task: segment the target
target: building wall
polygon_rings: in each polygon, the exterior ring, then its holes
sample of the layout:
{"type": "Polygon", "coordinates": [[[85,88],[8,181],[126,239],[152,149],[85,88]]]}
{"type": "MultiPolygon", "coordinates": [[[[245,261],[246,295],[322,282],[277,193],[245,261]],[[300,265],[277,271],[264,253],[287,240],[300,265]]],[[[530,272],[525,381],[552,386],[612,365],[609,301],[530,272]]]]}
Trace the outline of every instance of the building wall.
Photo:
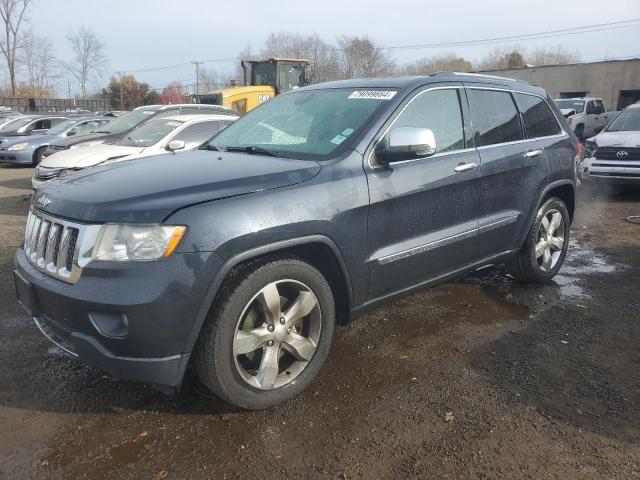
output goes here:
{"type": "Polygon", "coordinates": [[[521,79],[538,86],[545,88],[553,98],[559,98],[562,92],[588,92],[589,96],[602,98],[608,110],[614,110],[618,107],[619,94],[620,90],[637,90],[640,95],[640,58],[631,60],[623,60],[564,65],[546,66],[504,70],[483,71],[478,73],[489,74],[521,79]]]}

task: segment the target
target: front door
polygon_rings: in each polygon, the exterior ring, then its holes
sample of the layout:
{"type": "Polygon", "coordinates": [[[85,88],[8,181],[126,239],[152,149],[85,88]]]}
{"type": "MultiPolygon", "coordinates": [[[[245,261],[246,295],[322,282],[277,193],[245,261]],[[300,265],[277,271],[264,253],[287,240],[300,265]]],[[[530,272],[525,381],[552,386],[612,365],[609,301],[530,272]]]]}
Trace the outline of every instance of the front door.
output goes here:
{"type": "Polygon", "coordinates": [[[422,90],[409,99],[386,132],[398,127],[419,127],[432,129],[436,142],[436,153],[431,157],[413,159],[378,167],[373,155],[368,168],[370,199],[368,230],[368,241],[370,273],[370,296],[374,298],[413,286],[455,270],[473,261],[477,230],[477,217],[480,191],[479,156],[476,150],[468,147],[470,139],[465,134],[466,97],[460,85],[449,84],[446,86],[422,90]]]}

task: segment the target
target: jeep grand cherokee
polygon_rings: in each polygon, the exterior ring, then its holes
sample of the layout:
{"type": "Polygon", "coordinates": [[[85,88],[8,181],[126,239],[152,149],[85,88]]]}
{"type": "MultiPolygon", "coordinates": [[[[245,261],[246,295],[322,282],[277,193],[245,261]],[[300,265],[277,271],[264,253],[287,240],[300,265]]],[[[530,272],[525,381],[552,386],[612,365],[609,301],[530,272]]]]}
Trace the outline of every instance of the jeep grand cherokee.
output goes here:
{"type": "Polygon", "coordinates": [[[293,397],[311,382],[328,356],[335,324],[344,324],[383,301],[488,265],[506,261],[520,280],[546,282],[559,271],[566,253],[574,207],[577,140],[545,91],[527,84],[497,77],[441,73],[423,77],[339,81],[306,87],[275,97],[228,127],[200,150],[88,169],[42,186],[33,197],[23,246],[17,251],[15,273],[18,297],[44,334],[71,354],[118,377],[144,381],[173,391],[179,387],[190,362],[204,384],[225,401],[244,408],[265,408],[293,397]]]}

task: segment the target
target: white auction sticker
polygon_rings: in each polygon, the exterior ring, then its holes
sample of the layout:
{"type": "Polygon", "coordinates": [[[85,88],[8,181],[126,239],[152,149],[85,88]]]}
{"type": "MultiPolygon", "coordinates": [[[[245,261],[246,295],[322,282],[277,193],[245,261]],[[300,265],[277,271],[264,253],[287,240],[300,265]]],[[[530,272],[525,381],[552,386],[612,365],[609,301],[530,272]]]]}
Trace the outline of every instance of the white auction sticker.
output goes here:
{"type": "Polygon", "coordinates": [[[355,91],[350,94],[348,98],[351,99],[370,99],[385,100],[389,100],[393,98],[397,92],[396,91],[374,90],[365,90],[361,91],[355,91]]]}

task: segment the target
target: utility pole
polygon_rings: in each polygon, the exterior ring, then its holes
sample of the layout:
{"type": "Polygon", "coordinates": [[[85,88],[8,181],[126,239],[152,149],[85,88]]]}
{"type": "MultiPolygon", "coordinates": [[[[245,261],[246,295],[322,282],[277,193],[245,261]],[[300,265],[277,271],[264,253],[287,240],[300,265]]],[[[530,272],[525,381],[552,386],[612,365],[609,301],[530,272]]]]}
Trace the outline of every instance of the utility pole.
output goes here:
{"type": "Polygon", "coordinates": [[[115,72],[119,77],[119,82],[120,102],[120,111],[124,110],[123,101],[123,90],[122,77],[124,73],[123,71],[117,71],[119,72],[115,72]]]}
{"type": "Polygon", "coordinates": [[[196,73],[196,87],[195,94],[198,95],[199,95],[199,66],[204,63],[201,61],[192,61],[189,63],[191,63],[195,65],[196,73]]]}

